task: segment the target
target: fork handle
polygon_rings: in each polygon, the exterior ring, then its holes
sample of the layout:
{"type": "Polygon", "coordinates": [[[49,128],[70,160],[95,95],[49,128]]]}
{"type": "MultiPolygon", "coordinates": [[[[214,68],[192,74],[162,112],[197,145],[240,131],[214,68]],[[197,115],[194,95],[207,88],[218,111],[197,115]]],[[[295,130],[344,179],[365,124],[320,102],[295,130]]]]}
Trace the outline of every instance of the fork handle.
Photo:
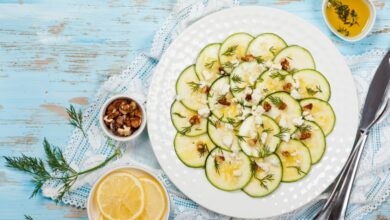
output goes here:
{"type": "Polygon", "coordinates": [[[359,165],[360,160],[363,150],[363,149],[368,137],[368,132],[362,132],[361,135],[361,141],[359,141],[357,146],[356,146],[358,151],[356,155],[353,155],[354,157],[349,168],[346,173],[346,174],[343,178],[341,187],[338,192],[337,196],[334,202],[335,202],[334,207],[330,213],[330,219],[337,219],[344,220],[345,216],[353,185],[359,165]]]}

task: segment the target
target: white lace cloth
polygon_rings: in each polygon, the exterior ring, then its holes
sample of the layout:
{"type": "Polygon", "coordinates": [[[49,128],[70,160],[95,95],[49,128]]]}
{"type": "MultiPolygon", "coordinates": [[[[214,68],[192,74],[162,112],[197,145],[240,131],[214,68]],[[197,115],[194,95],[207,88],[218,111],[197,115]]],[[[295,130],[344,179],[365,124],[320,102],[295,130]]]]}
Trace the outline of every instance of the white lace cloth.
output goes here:
{"type": "MultiPolygon", "coordinates": [[[[73,131],[68,144],[64,151],[64,156],[75,170],[84,170],[94,166],[102,161],[113,153],[115,147],[121,147],[124,152],[121,158],[94,172],[80,177],[72,188],[71,192],[65,195],[62,202],[80,208],[86,208],[89,191],[97,178],[109,169],[123,165],[134,165],[143,166],[153,171],[158,178],[163,182],[168,191],[171,202],[170,219],[229,219],[228,217],[222,216],[207,210],[196,204],[175,188],[160,168],[154,156],[146,131],[136,140],[123,146],[103,135],[99,127],[98,117],[100,108],[107,98],[115,94],[122,93],[136,94],[139,100],[146,100],[146,95],[153,69],[163,53],[175,37],[186,27],[203,16],[226,7],[233,7],[239,4],[236,0],[204,0],[202,1],[179,1],[171,14],[157,33],[154,38],[153,46],[149,55],[142,54],[135,59],[123,73],[111,77],[101,86],[92,102],[84,111],[84,128],[87,132],[89,138],[85,138],[78,128],[73,131]]],[[[347,219],[358,219],[377,208],[380,204],[388,198],[390,191],[390,161],[390,151],[385,148],[390,145],[390,117],[387,117],[384,121],[373,128],[363,155],[347,214],[347,219]]],[[[359,56],[347,57],[348,63],[354,76],[361,104],[362,103],[370,81],[377,66],[386,51],[372,51],[359,56]]],[[[279,219],[310,219],[318,210],[324,201],[326,193],[301,209],[279,217],[279,219]]],[[[42,195],[53,199],[58,193],[58,182],[47,182],[42,189],[42,195]]]]}

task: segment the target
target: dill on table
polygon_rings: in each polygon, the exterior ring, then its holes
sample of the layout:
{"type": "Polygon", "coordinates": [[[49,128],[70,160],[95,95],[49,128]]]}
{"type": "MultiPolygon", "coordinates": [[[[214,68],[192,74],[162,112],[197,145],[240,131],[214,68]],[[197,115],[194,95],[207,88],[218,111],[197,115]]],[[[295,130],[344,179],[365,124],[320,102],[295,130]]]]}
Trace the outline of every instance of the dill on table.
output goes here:
{"type": "Polygon", "coordinates": [[[78,178],[81,175],[92,172],[106,165],[110,161],[120,155],[120,150],[116,149],[113,154],[104,160],[103,162],[96,166],[82,171],[75,171],[66,160],[60,148],[51,145],[45,138],[43,144],[46,157],[46,160],[34,157],[27,156],[24,154],[18,157],[13,157],[3,156],[6,161],[6,166],[30,174],[32,177],[32,181],[35,186],[30,198],[34,197],[40,190],[45,182],[53,180],[59,181],[61,183],[57,197],[55,199],[58,203],[71,188],[78,178]]]}
{"type": "Polygon", "coordinates": [[[81,130],[85,138],[87,136],[86,133],[83,128],[82,117],[83,119],[83,114],[80,108],[77,112],[73,105],[70,105],[70,107],[66,109],[66,111],[69,116],[69,121],[70,125],[71,125],[81,130]]]}

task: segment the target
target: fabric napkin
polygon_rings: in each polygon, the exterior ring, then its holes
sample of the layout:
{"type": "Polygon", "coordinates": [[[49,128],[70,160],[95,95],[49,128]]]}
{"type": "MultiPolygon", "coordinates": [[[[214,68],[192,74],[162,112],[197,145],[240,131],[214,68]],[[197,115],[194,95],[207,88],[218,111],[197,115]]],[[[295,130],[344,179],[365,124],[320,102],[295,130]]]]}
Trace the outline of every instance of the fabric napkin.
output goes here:
{"type": "MultiPolygon", "coordinates": [[[[151,170],[164,184],[169,194],[171,204],[170,219],[231,219],[228,217],[219,215],[200,206],[189,199],[172,184],[161,169],[156,160],[146,131],[134,141],[126,144],[121,144],[104,136],[99,127],[99,111],[104,102],[113,95],[121,93],[134,95],[145,103],[147,93],[153,70],[161,56],[178,34],[184,29],[200,18],[211,13],[225,8],[237,6],[240,2],[233,0],[196,0],[192,1],[178,1],[172,12],[155,35],[152,47],[149,54],[141,54],[120,74],[111,77],[100,87],[92,101],[84,111],[83,122],[88,138],[84,137],[79,129],[74,130],[64,151],[64,155],[74,170],[85,170],[98,164],[113,153],[116,147],[120,147],[123,151],[122,157],[97,171],[80,177],[70,191],[61,201],[66,204],[81,208],[86,208],[89,191],[96,180],[109,169],[123,165],[137,165],[151,170]]],[[[390,193],[390,161],[390,151],[385,149],[385,145],[390,145],[390,117],[387,117],[382,123],[375,126],[370,135],[368,143],[364,151],[357,178],[354,187],[350,205],[347,212],[347,219],[360,219],[377,208],[381,203],[387,199],[390,193]]],[[[360,104],[362,103],[370,81],[377,66],[386,51],[371,51],[358,56],[346,57],[353,74],[357,87],[360,104]]],[[[276,218],[280,219],[310,219],[319,209],[327,195],[326,192],[302,208],[276,218]]],[[[41,193],[46,197],[55,198],[58,192],[59,183],[55,181],[45,183],[41,193]]]]}

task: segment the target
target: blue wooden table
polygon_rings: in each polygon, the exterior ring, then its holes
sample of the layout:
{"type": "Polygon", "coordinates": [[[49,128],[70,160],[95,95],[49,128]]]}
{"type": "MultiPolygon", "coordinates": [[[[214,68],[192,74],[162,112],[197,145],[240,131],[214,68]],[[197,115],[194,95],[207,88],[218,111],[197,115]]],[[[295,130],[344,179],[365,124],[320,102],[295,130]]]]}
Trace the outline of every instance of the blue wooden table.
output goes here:
{"type": "MultiPolygon", "coordinates": [[[[175,4],[175,0],[112,0],[108,1],[86,0],[0,0],[0,155],[16,156],[22,153],[37,156],[43,156],[42,140],[44,136],[60,147],[65,145],[72,128],[69,126],[64,108],[73,103],[80,107],[87,104],[100,84],[110,76],[121,72],[137,53],[148,50],[154,33],[175,4]]],[[[87,219],[85,211],[66,206],[57,205],[52,201],[39,196],[32,199],[28,198],[33,189],[29,176],[4,167],[4,160],[0,158],[0,219],[22,219],[25,213],[37,219],[87,219]]],[[[377,21],[373,31],[368,38],[354,44],[346,43],[334,37],[326,27],[321,14],[321,0],[249,0],[242,2],[242,5],[264,5],[287,10],[308,20],[330,37],[344,55],[359,54],[374,48],[389,49],[390,35],[390,0],[374,0],[378,12],[377,21]]],[[[366,219],[390,219],[390,201],[387,201],[376,211],[366,219]]]]}

